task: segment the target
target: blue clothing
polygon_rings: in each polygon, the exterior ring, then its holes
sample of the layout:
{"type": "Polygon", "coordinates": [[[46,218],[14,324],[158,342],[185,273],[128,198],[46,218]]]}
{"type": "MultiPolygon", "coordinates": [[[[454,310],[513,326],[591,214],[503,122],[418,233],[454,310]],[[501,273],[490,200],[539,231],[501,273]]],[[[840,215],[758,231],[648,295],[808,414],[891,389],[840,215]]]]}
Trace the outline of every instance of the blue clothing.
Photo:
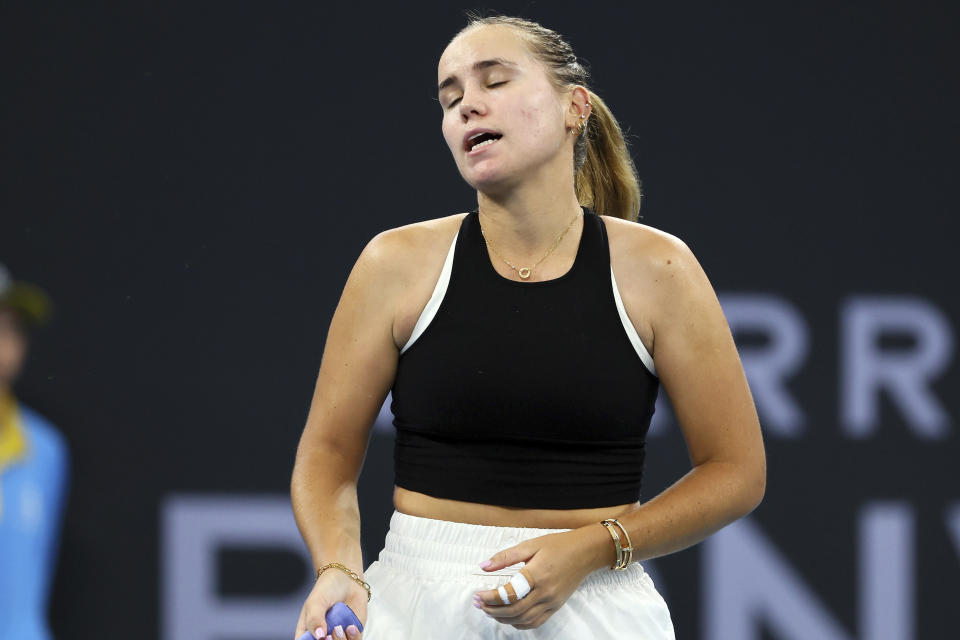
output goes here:
{"type": "Polygon", "coordinates": [[[47,611],[50,588],[55,569],[60,529],[67,490],[69,455],[64,438],[50,422],[21,403],[18,408],[27,442],[27,454],[0,471],[0,588],[0,640],[48,640],[52,638],[47,622],[47,611]]]}

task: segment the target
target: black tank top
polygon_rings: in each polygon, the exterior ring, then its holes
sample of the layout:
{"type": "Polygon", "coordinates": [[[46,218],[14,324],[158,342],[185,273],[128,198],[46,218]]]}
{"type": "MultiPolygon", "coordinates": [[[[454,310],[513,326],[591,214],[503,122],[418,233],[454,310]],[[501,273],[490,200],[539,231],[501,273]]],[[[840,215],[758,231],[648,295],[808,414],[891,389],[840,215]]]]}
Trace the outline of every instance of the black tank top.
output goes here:
{"type": "Polygon", "coordinates": [[[611,268],[605,223],[589,209],[584,207],[583,232],[572,269],[554,280],[522,283],[504,278],[494,269],[482,236],[477,211],[466,215],[453,242],[436,288],[400,355],[391,401],[395,428],[395,485],[440,498],[523,508],[571,509],[611,506],[638,500],[644,460],[644,444],[659,386],[653,362],[625,313],[611,268]]]}

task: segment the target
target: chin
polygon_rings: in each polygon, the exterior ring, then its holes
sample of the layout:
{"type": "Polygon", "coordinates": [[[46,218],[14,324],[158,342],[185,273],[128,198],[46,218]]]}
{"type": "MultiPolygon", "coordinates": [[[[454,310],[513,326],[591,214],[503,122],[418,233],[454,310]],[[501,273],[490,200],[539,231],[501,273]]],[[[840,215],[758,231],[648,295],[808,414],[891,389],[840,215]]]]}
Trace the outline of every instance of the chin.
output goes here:
{"type": "Polygon", "coordinates": [[[493,193],[504,190],[512,186],[516,181],[516,174],[511,172],[505,171],[501,168],[492,168],[481,171],[474,170],[467,174],[461,171],[461,174],[465,181],[474,189],[488,193],[493,193]]]}
{"type": "Polygon", "coordinates": [[[494,195],[507,192],[514,186],[515,181],[506,178],[492,179],[482,180],[466,180],[471,187],[479,191],[489,195],[494,195]]]}

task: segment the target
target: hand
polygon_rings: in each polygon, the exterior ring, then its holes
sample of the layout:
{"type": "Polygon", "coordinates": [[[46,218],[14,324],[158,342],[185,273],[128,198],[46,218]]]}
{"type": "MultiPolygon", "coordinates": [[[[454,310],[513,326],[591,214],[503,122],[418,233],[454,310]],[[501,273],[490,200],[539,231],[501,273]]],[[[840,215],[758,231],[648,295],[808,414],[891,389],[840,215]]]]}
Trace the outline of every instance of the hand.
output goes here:
{"type": "Polygon", "coordinates": [[[490,566],[483,567],[486,571],[494,571],[525,561],[525,569],[534,580],[534,587],[527,596],[512,604],[504,605],[496,589],[479,592],[475,598],[475,603],[479,602],[483,611],[499,622],[511,625],[518,629],[534,629],[545,623],[568,599],[588,574],[595,569],[592,551],[596,536],[585,527],[580,529],[533,538],[492,555],[490,566]]]}
{"type": "Polygon", "coordinates": [[[331,639],[346,638],[350,640],[362,640],[362,634],[352,625],[343,631],[345,635],[338,635],[334,629],[326,629],[325,613],[337,602],[342,601],[350,607],[365,626],[367,615],[367,591],[345,573],[335,568],[326,569],[316,582],[305,602],[298,621],[294,639],[306,638],[331,639]]]}

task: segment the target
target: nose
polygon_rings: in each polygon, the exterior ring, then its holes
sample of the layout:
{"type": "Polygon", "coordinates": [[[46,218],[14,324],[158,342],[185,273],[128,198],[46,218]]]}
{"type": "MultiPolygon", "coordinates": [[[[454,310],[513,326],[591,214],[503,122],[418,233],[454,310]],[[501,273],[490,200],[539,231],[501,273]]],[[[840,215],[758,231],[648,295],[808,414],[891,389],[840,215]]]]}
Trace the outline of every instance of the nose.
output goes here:
{"type": "Polygon", "coordinates": [[[486,106],[482,99],[479,91],[471,91],[465,88],[462,98],[458,106],[463,120],[466,121],[472,116],[481,115],[485,115],[486,111],[486,106]]]}

